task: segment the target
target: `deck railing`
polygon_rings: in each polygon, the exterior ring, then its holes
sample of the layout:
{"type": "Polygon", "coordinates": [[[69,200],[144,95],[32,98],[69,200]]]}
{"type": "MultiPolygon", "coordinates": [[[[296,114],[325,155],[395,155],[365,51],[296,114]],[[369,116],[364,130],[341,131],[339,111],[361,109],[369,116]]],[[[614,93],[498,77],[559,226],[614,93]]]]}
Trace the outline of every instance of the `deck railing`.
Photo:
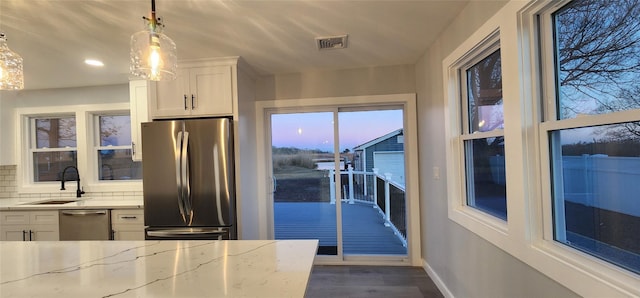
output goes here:
{"type": "MultiPolygon", "coordinates": [[[[342,201],[351,204],[360,203],[369,204],[378,209],[385,222],[385,226],[390,227],[406,248],[407,245],[406,228],[406,216],[405,187],[391,179],[391,174],[387,173],[381,175],[375,167],[372,172],[360,171],[356,171],[351,166],[345,171],[340,171],[342,201]]],[[[336,184],[334,180],[335,173],[334,170],[329,170],[331,204],[336,204],[336,194],[335,190],[336,184]]]]}

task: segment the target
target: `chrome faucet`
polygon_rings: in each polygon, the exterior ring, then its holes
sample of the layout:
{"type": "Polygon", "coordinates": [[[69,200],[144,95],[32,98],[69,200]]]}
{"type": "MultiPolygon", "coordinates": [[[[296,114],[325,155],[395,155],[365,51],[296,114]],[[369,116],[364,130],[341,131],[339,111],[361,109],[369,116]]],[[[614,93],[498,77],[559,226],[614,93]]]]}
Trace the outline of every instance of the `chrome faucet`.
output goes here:
{"type": "Polygon", "coordinates": [[[77,184],[76,197],[78,198],[82,197],[80,196],[85,193],[81,188],[80,183],[80,178],[78,169],[74,166],[69,166],[65,167],[62,173],[61,184],[61,189],[59,190],[65,190],[65,174],[68,169],[71,168],[75,169],[75,170],[77,174],[77,184]]]}

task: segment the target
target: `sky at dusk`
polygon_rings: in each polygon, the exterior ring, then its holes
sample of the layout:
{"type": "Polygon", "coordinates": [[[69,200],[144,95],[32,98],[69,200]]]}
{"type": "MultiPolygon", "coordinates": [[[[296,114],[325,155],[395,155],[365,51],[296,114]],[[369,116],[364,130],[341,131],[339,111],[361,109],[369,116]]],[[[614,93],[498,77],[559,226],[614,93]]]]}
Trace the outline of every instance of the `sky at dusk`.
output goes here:
{"type": "MultiPolygon", "coordinates": [[[[303,149],[317,149],[333,153],[333,145],[334,133],[332,112],[315,112],[313,113],[278,114],[272,115],[272,146],[279,147],[293,147],[303,149]]],[[[347,149],[352,151],[355,146],[362,144],[403,127],[402,110],[381,110],[375,111],[339,112],[340,151],[347,149]]]]}

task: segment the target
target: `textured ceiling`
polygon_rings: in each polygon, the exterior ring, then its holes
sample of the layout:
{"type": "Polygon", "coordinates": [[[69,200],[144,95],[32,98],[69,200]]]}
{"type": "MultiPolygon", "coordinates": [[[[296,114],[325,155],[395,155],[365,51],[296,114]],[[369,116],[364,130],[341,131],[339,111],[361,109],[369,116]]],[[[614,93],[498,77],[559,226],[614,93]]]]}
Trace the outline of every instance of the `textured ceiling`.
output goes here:
{"type": "MultiPolygon", "coordinates": [[[[166,23],[165,33],[176,42],[179,59],[190,59],[231,56],[241,56],[261,75],[300,72],[323,69],[339,69],[415,63],[433,41],[468,2],[460,0],[438,1],[433,0],[415,1],[292,1],[156,0],[157,13],[166,23]],[[349,34],[348,49],[317,51],[314,37],[349,34]]],[[[128,82],[129,41],[131,34],[144,28],[143,15],[149,15],[151,0],[0,0],[0,29],[7,34],[9,47],[24,58],[25,89],[39,89],[113,84],[128,82]],[[83,64],[84,58],[95,58],[106,62],[103,68],[93,68],[83,64]]]]}

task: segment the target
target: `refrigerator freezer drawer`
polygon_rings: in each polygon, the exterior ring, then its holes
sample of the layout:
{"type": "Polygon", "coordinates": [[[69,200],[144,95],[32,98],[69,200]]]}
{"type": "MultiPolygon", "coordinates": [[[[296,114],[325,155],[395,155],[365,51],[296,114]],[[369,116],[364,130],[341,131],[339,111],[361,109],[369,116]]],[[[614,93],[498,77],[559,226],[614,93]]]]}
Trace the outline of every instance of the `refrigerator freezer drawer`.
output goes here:
{"type": "Polygon", "coordinates": [[[188,227],[166,228],[156,228],[150,227],[145,230],[145,239],[148,240],[230,240],[230,227],[188,227]]]}

